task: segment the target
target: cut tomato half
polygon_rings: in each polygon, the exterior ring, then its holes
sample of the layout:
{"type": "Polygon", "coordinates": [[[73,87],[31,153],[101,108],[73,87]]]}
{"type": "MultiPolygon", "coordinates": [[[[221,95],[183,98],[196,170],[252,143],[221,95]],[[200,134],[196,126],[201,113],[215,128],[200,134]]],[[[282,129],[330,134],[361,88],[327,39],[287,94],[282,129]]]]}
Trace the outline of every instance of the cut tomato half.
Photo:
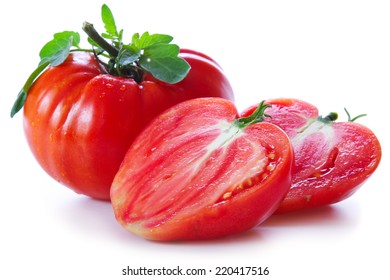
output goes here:
{"type": "Polygon", "coordinates": [[[238,114],[233,102],[219,98],[201,98],[182,103],[173,107],[155,119],[138,137],[129,149],[111,188],[111,199],[116,218],[127,230],[148,239],[159,240],[183,240],[215,238],[245,231],[261,223],[275,211],[286,194],[291,185],[291,175],[292,149],[287,135],[275,125],[264,122],[254,123],[250,120],[238,119],[238,114]]]}
{"type": "MultiPolygon", "coordinates": [[[[269,116],[264,120],[282,128],[290,138],[294,151],[295,158],[292,171],[292,187],[276,213],[282,213],[331,204],[341,201],[351,196],[374,172],[378,166],[381,158],[381,146],[375,134],[365,126],[354,122],[335,122],[338,114],[332,113],[325,117],[320,117],[315,106],[301,100],[300,99],[273,99],[265,102],[271,106],[264,112],[269,116]]],[[[243,117],[250,115],[257,109],[255,105],[242,112],[243,117]]]]}

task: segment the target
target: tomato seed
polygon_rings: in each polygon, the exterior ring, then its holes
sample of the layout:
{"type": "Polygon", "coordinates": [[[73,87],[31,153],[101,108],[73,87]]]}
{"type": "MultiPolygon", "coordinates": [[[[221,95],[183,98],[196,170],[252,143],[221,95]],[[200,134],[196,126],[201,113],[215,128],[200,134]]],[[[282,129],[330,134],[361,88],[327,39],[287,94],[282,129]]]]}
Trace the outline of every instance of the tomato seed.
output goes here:
{"type": "Polygon", "coordinates": [[[275,164],[273,163],[269,163],[266,168],[267,171],[271,171],[275,168],[275,164]]]}
{"type": "Polygon", "coordinates": [[[276,156],[275,153],[269,153],[267,156],[268,158],[272,160],[275,159],[276,156]]]}
{"type": "Polygon", "coordinates": [[[225,200],[231,197],[232,196],[232,192],[227,192],[223,195],[223,199],[225,200]]]}

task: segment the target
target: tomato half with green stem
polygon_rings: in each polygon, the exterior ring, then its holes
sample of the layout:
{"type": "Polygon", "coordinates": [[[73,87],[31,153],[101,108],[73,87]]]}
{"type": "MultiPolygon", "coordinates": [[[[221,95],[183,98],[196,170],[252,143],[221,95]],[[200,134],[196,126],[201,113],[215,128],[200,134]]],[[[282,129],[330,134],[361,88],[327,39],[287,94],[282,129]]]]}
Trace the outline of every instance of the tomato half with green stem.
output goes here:
{"type": "Polygon", "coordinates": [[[91,24],[84,24],[84,29],[90,37],[94,48],[89,52],[79,47],[79,33],[67,31],[55,34],[54,39],[45,45],[40,52],[41,62],[24,86],[12,111],[13,116],[24,104],[24,129],[30,147],[35,157],[46,172],[59,182],[79,193],[99,199],[110,200],[109,192],[112,181],[130,144],[145,126],[157,115],[173,105],[186,100],[201,97],[218,97],[234,100],[233,92],[228,80],[217,63],[210,58],[198,52],[184,49],[180,51],[178,46],[170,43],[173,38],[169,35],[144,33],[134,35],[129,46],[123,43],[122,32],[117,30],[108,7],[102,6],[102,17],[107,30],[102,36],[98,34],[91,24]],[[106,38],[111,38],[111,43],[106,42],[106,38]]]}
{"type": "MultiPolygon", "coordinates": [[[[317,107],[301,100],[281,98],[266,101],[271,107],[267,108],[266,112],[269,116],[264,120],[278,126],[286,132],[290,139],[294,149],[295,158],[292,173],[292,187],[276,213],[283,213],[336,203],[350,197],[374,172],[380,163],[381,155],[381,147],[379,141],[373,132],[365,126],[354,122],[357,118],[351,119],[348,113],[348,122],[336,122],[338,115],[334,112],[325,117],[319,116],[317,107]]],[[[255,109],[255,105],[243,112],[242,116],[250,115],[255,109]]]]}
{"type": "Polygon", "coordinates": [[[292,153],[292,149],[288,138],[284,132],[276,126],[262,121],[265,106],[260,105],[253,115],[247,118],[239,118],[236,108],[230,101],[219,98],[200,98],[181,103],[167,110],[148,125],[132,144],[114,180],[111,190],[111,200],[116,218],[127,230],[147,239],[158,240],[190,240],[216,238],[245,231],[259,224],[273,213],[290,188],[292,153]]]}

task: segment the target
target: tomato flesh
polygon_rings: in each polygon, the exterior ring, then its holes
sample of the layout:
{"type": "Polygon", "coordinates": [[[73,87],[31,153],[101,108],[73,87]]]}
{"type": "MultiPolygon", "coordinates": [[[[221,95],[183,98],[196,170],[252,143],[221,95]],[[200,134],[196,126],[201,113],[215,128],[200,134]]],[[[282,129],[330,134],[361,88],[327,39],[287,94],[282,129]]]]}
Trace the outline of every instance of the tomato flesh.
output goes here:
{"type": "MultiPolygon", "coordinates": [[[[265,111],[270,117],[266,121],[275,124],[284,130],[289,137],[294,150],[294,162],[292,170],[292,187],[278,209],[275,213],[283,213],[335,203],[344,200],[353,194],[373,173],[379,164],[381,157],[381,146],[374,133],[362,125],[352,122],[327,122],[319,119],[317,108],[309,103],[295,99],[273,99],[266,102],[272,106],[265,111]]],[[[249,115],[256,109],[254,105],[242,113],[243,117],[249,115]]]]}
{"type": "Polygon", "coordinates": [[[167,111],[156,119],[143,131],[130,148],[114,180],[111,190],[111,199],[117,220],[128,230],[147,239],[160,240],[199,239],[215,238],[240,232],[257,225],[273,213],[290,187],[291,146],[285,133],[272,124],[260,123],[241,129],[232,124],[237,117],[237,111],[231,102],[215,98],[203,98],[182,103],[167,111]]]}
{"type": "MultiPolygon", "coordinates": [[[[289,212],[302,209],[331,204],[341,201],[349,197],[359,189],[362,185],[373,173],[379,164],[381,156],[381,148],[378,140],[372,132],[368,128],[356,123],[350,123],[344,122],[324,126],[317,132],[307,136],[304,140],[300,140],[292,139],[296,156],[295,165],[293,168],[293,185],[285,200],[278,209],[277,213],[289,212]]],[[[315,124],[320,121],[314,121],[315,124]]]]}

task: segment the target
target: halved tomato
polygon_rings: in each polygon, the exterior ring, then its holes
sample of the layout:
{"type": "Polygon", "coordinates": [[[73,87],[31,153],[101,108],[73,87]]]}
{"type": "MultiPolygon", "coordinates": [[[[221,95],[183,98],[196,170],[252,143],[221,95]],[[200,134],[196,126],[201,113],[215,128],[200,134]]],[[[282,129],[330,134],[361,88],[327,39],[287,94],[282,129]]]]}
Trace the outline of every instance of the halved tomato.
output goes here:
{"type": "MultiPolygon", "coordinates": [[[[292,187],[276,213],[282,213],[335,203],[350,197],[373,173],[379,164],[381,157],[381,146],[375,134],[365,126],[354,122],[335,122],[338,114],[332,113],[325,117],[319,117],[317,107],[301,100],[280,98],[266,101],[271,107],[267,108],[265,113],[270,116],[264,120],[282,128],[290,138],[294,151],[295,158],[292,170],[292,187]]],[[[256,105],[242,112],[242,116],[248,116],[256,109],[256,105]]]]}
{"type": "Polygon", "coordinates": [[[265,107],[260,107],[251,117],[238,119],[238,114],[233,102],[220,98],[201,98],[181,103],[166,111],[158,117],[139,135],[131,146],[114,180],[111,190],[111,199],[116,218],[127,230],[145,238],[155,240],[182,240],[215,238],[245,231],[261,223],[275,211],[290,187],[291,175],[292,149],[287,135],[275,125],[261,121],[265,107]]]}

